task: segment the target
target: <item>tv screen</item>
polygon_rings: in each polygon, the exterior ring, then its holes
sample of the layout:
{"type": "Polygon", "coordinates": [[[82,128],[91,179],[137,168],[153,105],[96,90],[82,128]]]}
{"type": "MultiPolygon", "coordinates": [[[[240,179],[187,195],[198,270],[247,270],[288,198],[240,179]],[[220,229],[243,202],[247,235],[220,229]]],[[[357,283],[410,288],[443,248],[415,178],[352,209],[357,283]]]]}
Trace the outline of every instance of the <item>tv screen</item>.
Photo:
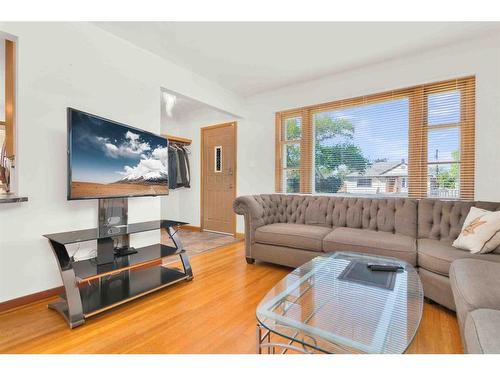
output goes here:
{"type": "Polygon", "coordinates": [[[68,107],[68,200],[140,196],[168,195],[168,143],[167,139],[151,133],[77,110],[68,107]]]}

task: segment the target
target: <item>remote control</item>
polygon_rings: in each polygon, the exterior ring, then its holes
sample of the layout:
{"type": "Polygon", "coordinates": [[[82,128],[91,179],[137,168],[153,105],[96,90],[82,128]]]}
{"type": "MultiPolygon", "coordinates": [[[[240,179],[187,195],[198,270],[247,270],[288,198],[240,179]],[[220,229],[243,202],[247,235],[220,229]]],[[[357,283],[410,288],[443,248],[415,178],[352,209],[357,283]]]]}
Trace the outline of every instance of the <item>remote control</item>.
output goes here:
{"type": "Polygon", "coordinates": [[[367,267],[371,269],[373,271],[379,271],[394,272],[401,271],[404,269],[403,267],[398,265],[378,264],[368,264],[367,267]]]}

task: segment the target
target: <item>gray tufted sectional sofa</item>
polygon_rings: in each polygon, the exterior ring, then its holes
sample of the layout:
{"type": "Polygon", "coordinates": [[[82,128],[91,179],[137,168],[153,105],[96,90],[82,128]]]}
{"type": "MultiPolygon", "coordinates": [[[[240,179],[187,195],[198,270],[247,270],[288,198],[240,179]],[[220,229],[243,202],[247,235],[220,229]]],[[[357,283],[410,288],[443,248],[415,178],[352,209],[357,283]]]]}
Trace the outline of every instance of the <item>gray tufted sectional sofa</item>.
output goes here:
{"type": "MultiPolygon", "coordinates": [[[[317,196],[272,194],[237,197],[234,203],[234,211],[245,218],[245,242],[247,262],[252,263],[256,260],[296,267],[319,255],[337,251],[354,251],[399,258],[417,267],[426,297],[457,312],[463,339],[466,315],[477,307],[463,301],[459,286],[470,282],[470,274],[458,271],[453,274],[453,293],[450,281],[450,267],[453,261],[459,260],[460,270],[467,269],[476,262],[492,263],[497,275],[497,283],[488,287],[499,291],[500,275],[500,248],[489,254],[475,254],[452,247],[452,242],[458,237],[467,214],[472,206],[494,211],[500,210],[500,203],[449,201],[430,199],[417,200],[405,198],[356,198],[336,196],[317,196]]],[[[500,310],[500,295],[500,291],[485,304],[488,308],[500,310]]],[[[497,319],[500,324],[500,312],[497,319]]],[[[470,331],[468,336],[475,336],[470,331]]]]}

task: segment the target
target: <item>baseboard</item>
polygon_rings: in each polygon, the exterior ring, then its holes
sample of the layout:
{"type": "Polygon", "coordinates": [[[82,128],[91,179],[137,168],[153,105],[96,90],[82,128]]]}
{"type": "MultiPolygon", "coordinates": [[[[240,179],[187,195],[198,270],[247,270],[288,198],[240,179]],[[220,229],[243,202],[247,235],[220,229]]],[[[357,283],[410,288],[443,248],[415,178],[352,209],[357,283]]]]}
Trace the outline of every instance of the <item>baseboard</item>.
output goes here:
{"type": "Polygon", "coordinates": [[[28,295],[14,299],[3,302],[0,303],[0,313],[5,311],[12,310],[25,305],[47,298],[59,295],[64,293],[64,289],[61,285],[60,287],[58,287],[39,292],[28,295]]]}
{"type": "Polygon", "coordinates": [[[187,225],[184,225],[180,226],[181,229],[190,231],[201,232],[201,227],[197,226],[187,225]]]}
{"type": "MultiPolygon", "coordinates": [[[[202,231],[201,227],[197,226],[187,225],[183,225],[179,227],[182,228],[180,229],[191,231],[200,232],[202,231]]],[[[238,233],[238,231],[235,235],[235,238],[242,240],[245,238],[245,234],[243,233],[238,233]]]]}

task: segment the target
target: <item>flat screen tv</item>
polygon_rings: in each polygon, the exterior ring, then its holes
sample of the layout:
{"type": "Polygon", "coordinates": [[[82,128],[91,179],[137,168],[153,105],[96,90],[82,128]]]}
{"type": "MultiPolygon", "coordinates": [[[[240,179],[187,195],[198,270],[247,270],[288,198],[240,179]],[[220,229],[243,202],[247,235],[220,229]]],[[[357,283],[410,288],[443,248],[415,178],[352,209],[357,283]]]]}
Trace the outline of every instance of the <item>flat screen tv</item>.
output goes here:
{"type": "Polygon", "coordinates": [[[168,193],[168,143],[167,139],[146,131],[135,128],[71,108],[67,109],[68,120],[68,200],[166,195],[168,193]]]}

